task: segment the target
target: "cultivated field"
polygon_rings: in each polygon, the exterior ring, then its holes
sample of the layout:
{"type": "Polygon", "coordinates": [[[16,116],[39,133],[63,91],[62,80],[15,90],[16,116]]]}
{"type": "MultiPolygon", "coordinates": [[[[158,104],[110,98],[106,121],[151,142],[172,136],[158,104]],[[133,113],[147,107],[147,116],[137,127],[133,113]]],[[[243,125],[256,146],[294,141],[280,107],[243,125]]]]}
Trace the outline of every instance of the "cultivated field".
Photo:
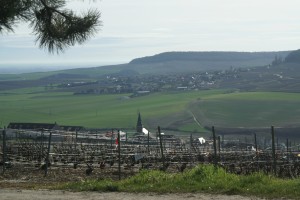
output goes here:
{"type": "Polygon", "coordinates": [[[73,95],[73,93],[44,91],[44,88],[29,88],[27,89],[6,91],[1,93],[0,106],[0,126],[7,126],[9,122],[35,122],[52,123],[56,122],[62,125],[74,125],[83,126],[91,128],[116,128],[135,129],[137,114],[140,111],[142,115],[143,125],[149,129],[154,129],[159,125],[164,128],[177,131],[200,132],[206,131],[202,127],[210,127],[213,125],[219,127],[269,127],[273,125],[277,127],[299,127],[300,110],[298,105],[300,104],[300,94],[295,93],[263,92],[228,93],[223,90],[213,90],[186,92],[156,93],[139,97],[129,98],[129,94],[107,95],[73,95]]]}
{"type": "MultiPolygon", "coordinates": [[[[273,139],[272,145],[261,142],[260,137],[254,138],[250,141],[224,140],[213,135],[212,140],[208,138],[204,144],[196,137],[192,135],[184,140],[182,138],[156,134],[128,136],[125,140],[116,142],[116,134],[96,132],[76,132],[48,130],[18,130],[6,129],[1,137],[0,150],[0,164],[1,168],[0,186],[11,187],[19,186],[31,188],[35,185],[57,185],[68,182],[81,184],[88,189],[91,185],[83,182],[87,180],[118,180],[122,179],[130,181],[130,177],[139,174],[143,181],[147,180],[157,182],[156,178],[168,179],[163,176],[183,178],[188,175],[192,177],[196,175],[208,177],[216,173],[216,167],[221,168],[220,175],[230,174],[259,176],[259,172],[268,175],[274,175],[278,177],[296,179],[300,177],[300,152],[299,143],[293,144],[289,140],[284,147],[273,139]],[[168,172],[164,176],[160,171],[168,172]],[[145,175],[147,171],[154,174],[145,175]],[[144,176],[149,176],[146,180],[144,176]]],[[[173,188],[172,191],[193,192],[186,186],[179,189],[173,188]]],[[[100,190],[117,191],[113,186],[106,186],[100,190]]],[[[161,187],[161,192],[172,192],[167,188],[161,187]]],[[[138,185],[139,189],[143,191],[144,187],[138,185]]],[[[196,188],[200,186],[197,180],[196,188]]]]}
{"type": "Polygon", "coordinates": [[[41,188],[70,189],[78,191],[105,191],[177,193],[182,192],[216,192],[224,194],[240,194],[255,195],[265,197],[297,197],[300,173],[300,145],[294,141],[287,140],[285,145],[279,140],[272,137],[272,145],[262,137],[254,135],[244,141],[235,139],[229,140],[226,135],[225,140],[213,131],[211,137],[207,137],[204,144],[198,138],[199,134],[192,134],[188,137],[177,137],[152,133],[148,135],[140,134],[132,134],[120,141],[116,142],[116,132],[84,131],[75,132],[58,130],[34,130],[6,129],[0,137],[0,164],[2,173],[0,177],[0,187],[13,188],[41,188]],[[275,188],[276,192],[272,192],[275,188]]]}
{"type": "Polygon", "coordinates": [[[300,107],[299,109],[300,98],[300,94],[296,93],[265,92],[247,92],[245,93],[236,93],[212,95],[199,100],[191,106],[195,109],[196,117],[204,124],[210,126],[214,125],[222,127],[268,127],[272,125],[280,127],[294,127],[299,125],[300,107]]]}

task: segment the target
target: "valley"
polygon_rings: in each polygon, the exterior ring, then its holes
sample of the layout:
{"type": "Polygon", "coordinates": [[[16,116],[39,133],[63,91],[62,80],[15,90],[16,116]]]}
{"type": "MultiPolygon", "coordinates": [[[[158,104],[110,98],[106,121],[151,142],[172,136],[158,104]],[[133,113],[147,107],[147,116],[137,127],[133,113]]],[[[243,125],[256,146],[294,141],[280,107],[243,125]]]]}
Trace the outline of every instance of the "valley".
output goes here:
{"type": "Polygon", "coordinates": [[[253,58],[254,54],[222,53],[209,53],[196,54],[179,53],[164,54],[134,60],[127,64],[116,66],[107,66],[95,68],[77,69],[37,73],[7,75],[3,74],[0,77],[0,92],[1,98],[0,110],[1,114],[0,121],[2,127],[11,122],[56,122],[60,124],[76,125],[91,128],[108,129],[112,128],[135,129],[137,113],[142,112],[144,126],[154,131],[158,125],[166,130],[178,132],[210,132],[211,125],[222,128],[264,128],[274,126],[287,128],[299,126],[300,112],[298,108],[300,101],[300,68],[297,63],[287,63],[277,57],[285,55],[289,52],[276,52],[272,54],[255,54],[259,58],[253,58]],[[186,60],[200,63],[205,62],[197,57],[206,55],[211,63],[217,63],[221,60],[241,60],[264,58],[265,55],[269,55],[270,63],[262,66],[254,66],[248,63],[249,67],[233,67],[213,68],[209,69],[198,67],[198,71],[186,64],[186,60]],[[175,62],[174,57],[178,59],[177,66],[181,66],[186,72],[179,71],[165,63],[175,62]],[[149,71],[142,71],[146,65],[160,66],[160,70],[154,67],[149,71]],[[273,62],[270,58],[278,54],[273,62]],[[161,74],[161,70],[169,71],[161,74]],[[244,56],[234,58],[235,55],[244,56]],[[133,64],[136,67],[128,67],[133,64]],[[140,70],[135,70],[140,66],[140,70]]]}

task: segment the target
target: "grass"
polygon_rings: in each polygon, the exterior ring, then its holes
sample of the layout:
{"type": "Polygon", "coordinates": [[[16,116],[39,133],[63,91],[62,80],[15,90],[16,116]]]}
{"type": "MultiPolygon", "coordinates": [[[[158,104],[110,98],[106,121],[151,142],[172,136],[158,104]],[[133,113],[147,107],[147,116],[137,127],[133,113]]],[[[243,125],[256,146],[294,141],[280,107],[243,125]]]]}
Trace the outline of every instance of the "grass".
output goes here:
{"type": "Polygon", "coordinates": [[[0,74],[0,81],[3,80],[15,81],[16,80],[36,80],[53,75],[60,74],[66,74],[81,75],[85,75],[89,77],[89,79],[93,79],[95,77],[102,76],[102,75],[115,73],[120,71],[118,68],[114,69],[108,67],[104,68],[100,68],[94,67],[96,68],[85,68],[69,69],[56,71],[42,72],[23,73],[19,74],[0,74]]]}
{"type": "MultiPolygon", "coordinates": [[[[158,93],[141,97],[129,99],[122,99],[127,94],[111,95],[74,95],[71,93],[53,92],[41,93],[23,93],[20,91],[15,91],[15,93],[6,94],[1,94],[0,105],[0,122],[2,126],[6,125],[10,122],[47,122],[51,123],[56,122],[59,124],[74,125],[80,125],[88,127],[103,128],[134,128],[136,124],[138,110],[142,113],[143,121],[147,125],[147,120],[153,118],[165,118],[166,122],[169,116],[181,111],[185,109],[187,104],[192,100],[200,96],[204,96],[216,93],[216,91],[211,91],[184,93],[158,93]]],[[[161,124],[154,124],[156,126],[161,124]]]]}
{"type": "Polygon", "coordinates": [[[268,198],[284,198],[299,199],[300,195],[300,179],[289,180],[287,179],[280,179],[258,173],[247,176],[242,176],[231,174],[220,168],[216,168],[211,165],[199,165],[194,168],[183,173],[168,173],[160,171],[143,171],[133,177],[119,181],[105,180],[89,180],[81,182],[69,183],[58,186],[57,189],[69,189],[77,191],[100,191],[105,192],[109,191],[128,192],[143,192],[166,193],[194,193],[198,192],[219,194],[236,195],[254,196],[268,198]]]}
{"type": "Polygon", "coordinates": [[[296,93],[263,92],[246,92],[244,93],[218,94],[209,96],[202,99],[194,106],[198,120],[207,125],[210,126],[214,125],[222,127],[268,127],[272,125],[277,126],[291,126],[300,124],[297,120],[300,115],[300,110],[298,106],[300,102],[300,94],[296,93]]]}
{"type": "Polygon", "coordinates": [[[187,123],[182,126],[181,125],[178,129],[181,131],[186,131],[201,132],[207,132],[207,130],[202,127],[201,127],[197,124],[195,122],[193,123],[187,123]]]}
{"type": "Polygon", "coordinates": [[[144,96],[128,99],[121,97],[131,95],[129,94],[103,95],[76,95],[66,92],[59,92],[43,91],[43,88],[27,88],[29,89],[7,91],[4,93],[0,93],[0,127],[7,126],[9,122],[31,122],[52,123],[56,122],[62,125],[77,125],[94,128],[121,128],[134,129],[136,123],[138,110],[142,115],[143,124],[151,131],[159,125],[163,128],[168,128],[186,131],[206,132],[205,130],[194,121],[191,113],[193,113],[202,126],[237,127],[268,127],[272,125],[277,126],[290,126],[299,124],[300,112],[299,106],[300,102],[300,94],[263,92],[234,93],[228,94],[221,90],[195,91],[186,92],[156,93],[144,96]]]}

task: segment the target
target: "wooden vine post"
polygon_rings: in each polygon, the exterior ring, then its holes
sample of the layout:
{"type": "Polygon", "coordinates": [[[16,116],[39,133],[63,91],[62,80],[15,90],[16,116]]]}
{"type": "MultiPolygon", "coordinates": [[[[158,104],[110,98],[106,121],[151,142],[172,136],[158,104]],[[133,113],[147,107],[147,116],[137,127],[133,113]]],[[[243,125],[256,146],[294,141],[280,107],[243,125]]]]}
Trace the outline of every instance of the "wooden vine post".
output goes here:
{"type": "Polygon", "coordinates": [[[118,157],[119,161],[118,164],[118,168],[119,180],[121,180],[121,151],[120,136],[120,130],[118,130],[118,136],[117,140],[118,144],[118,157]]]}
{"type": "Polygon", "coordinates": [[[148,130],[148,136],[147,141],[148,139],[147,144],[147,152],[149,157],[150,153],[150,133],[148,130]]]}
{"type": "Polygon", "coordinates": [[[190,159],[189,157],[190,161],[190,165],[192,165],[192,156],[193,142],[193,137],[191,133],[190,135],[190,146],[189,155],[190,159]]]}
{"type": "Polygon", "coordinates": [[[111,133],[111,148],[112,150],[114,136],[114,130],[112,128],[111,133]]]}
{"type": "Polygon", "coordinates": [[[256,154],[258,153],[258,149],[257,140],[256,132],[254,135],[255,148],[256,154]]]}
{"type": "Polygon", "coordinates": [[[44,148],[44,140],[43,142],[44,138],[44,133],[42,129],[41,131],[41,137],[40,146],[40,150],[39,154],[40,152],[39,159],[39,163],[41,164],[43,158],[44,148]]]}
{"type": "Polygon", "coordinates": [[[163,164],[163,168],[165,165],[165,160],[163,150],[162,138],[161,133],[160,126],[158,126],[158,131],[160,143],[161,156],[163,164]]]}
{"type": "Polygon", "coordinates": [[[3,145],[2,149],[3,153],[2,151],[3,155],[2,154],[3,158],[2,156],[3,166],[3,175],[5,173],[5,169],[6,157],[6,127],[4,127],[2,134],[3,132],[3,145]]]}
{"type": "Polygon", "coordinates": [[[45,169],[45,176],[47,176],[48,170],[48,166],[50,166],[49,156],[51,147],[51,144],[52,132],[50,132],[49,135],[48,145],[46,158],[45,169]]]}
{"type": "Polygon", "coordinates": [[[287,161],[289,161],[289,141],[290,140],[286,139],[286,150],[287,156],[286,154],[287,158],[287,161]]]}
{"type": "Polygon", "coordinates": [[[75,147],[77,145],[78,139],[78,129],[76,129],[76,131],[75,135],[76,133],[75,138],[75,147]]]}
{"type": "Polygon", "coordinates": [[[275,138],[274,134],[275,136],[274,126],[271,126],[272,143],[272,150],[273,166],[273,172],[276,176],[276,158],[275,143],[275,138]]]}
{"type": "Polygon", "coordinates": [[[255,145],[256,159],[256,163],[258,168],[259,164],[258,162],[259,160],[258,154],[259,156],[258,151],[257,138],[257,136],[255,132],[254,134],[254,139],[255,145]]]}
{"type": "Polygon", "coordinates": [[[213,141],[214,155],[213,161],[215,166],[217,166],[217,147],[216,140],[215,129],[213,125],[212,127],[213,141]]]}
{"type": "Polygon", "coordinates": [[[221,161],[222,160],[221,151],[221,136],[219,136],[217,137],[218,143],[217,142],[218,146],[218,160],[221,161]]]}

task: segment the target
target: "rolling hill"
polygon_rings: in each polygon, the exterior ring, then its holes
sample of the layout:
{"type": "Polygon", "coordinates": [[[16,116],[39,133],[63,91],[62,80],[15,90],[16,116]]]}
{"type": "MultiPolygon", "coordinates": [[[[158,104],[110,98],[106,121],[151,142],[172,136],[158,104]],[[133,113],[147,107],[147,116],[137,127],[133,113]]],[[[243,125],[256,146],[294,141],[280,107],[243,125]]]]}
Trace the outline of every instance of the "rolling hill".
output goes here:
{"type": "Polygon", "coordinates": [[[200,64],[203,62],[210,62],[212,66],[218,66],[213,63],[226,62],[231,63],[239,62],[243,63],[248,66],[252,65],[264,65],[268,64],[277,56],[282,57],[286,57],[291,51],[271,52],[232,52],[212,51],[210,52],[169,52],[161,53],[156,55],[139,58],[133,60],[128,64],[133,64],[164,63],[176,61],[187,62],[197,62],[200,64]]]}
{"type": "Polygon", "coordinates": [[[300,100],[300,65],[297,60],[298,52],[291,54],[287,52],[264,52],[260,53],[234,52],[170,52],[148,57],[136,59],[127,64],[89,68],[85,68],[42,73],[0,75],[1,114],[0,122],[2,126],[12,121],[19,122],[52,122],[56,121],[61,124],[80,125],[95,128],[109,128],[116,127],[134,129],[137,110],[142,111],[144,124],[152,129],[159,125],[165,129],[181,131],[204,132],[203,127],[209,127],[213,125],[224,128],[238,127],[259,128],[274,125],[278,127],[299,127],[298,121],[300,114],[298,107],[300,100]],[[74,95],[76,91],[94,91],[114,89],[121,86],[131,88],[155,87],[160,88],[144,96],[131,96],[132,92],[123,93],[116,91],[109,93],[82,93],[78,95],[74,95]],[[203,83],[214,83],[211,88],[195,88],[188,91],[177,90],[178,83],[191,87],[203,83]],[[283,59],[275,65],[271,64],[277,56],[283,59]],[[173,87],[173,90],[160,90],[168,87],[173,87]],[[275,91],[270,93],[266,91],[275,91]]]}
{"type": "MultiPolygon", "coordinates": [[[[83,68],[46,72],[18,74],[0,75],[0,90],[36,87],[43,87],[68,83],[69,82],[95,82],[103,79],[106,86],[105,80],[107,76],[122,77],[153,77],[162,75],[167,76],[181,75],[185,74],[210,72],[219,73],[215,71],[227,72],[233,69],[241,69],[238,71],[229,72],[232,78],[223,80],[219,80],[219,84],[216,88],[231,88],[249,91],[284,91],[293,92],[298,91],[298,86],[300,83],[298,76],[299,67],[295,60],[298,54],[297,51],[292,52],[288,51],[280,51],[276,52],[167,52],[151,56],[135,59],[126,64],[87,68],[83,68]],[[281,61],[275,65],[272,65],[276,59],[281,61]]],[[[222,75],[213,77],[220,79],[222,75]]],[[[74,87],[71,91],[77,91],[74,87]]],[[[79,92],[83,89],[78,88],[79,92]]]]}
{"type": "Polygon", "coordinates": [[[225,70],[231,67],[239,68],[248,67],[264,66],[271,64],[275,57],[285,58],[291,51],[263,52],[221,52],[213,51],[211,52],[167,52],[151,56],[134,59],[128,63],[118,65],[114,65],[86,68],[80,68],[56,71],[35,73],[13,74],[5,75],[0,73],[0,80],[20,80],[37,79],[48,76],[53,76],[56,74],[64,74],[68,77],[68,74],[79,74],[82,76],[87,76],[91,78],[97,78],[105,75],[118,73],[125,74],[163,74],[161,73],[168,74],[185,73],[212,70],[225,70]]]}
{"type": "Polygon", "coordinates": [[[262,66],[269,65],[273,61],[275,57],[285,58],[291,51],[267,52],[211,52],[167,52],[151,56],[144,57],[135,59],[123,66],[123,69],[129,69],[134,70],[142,74],[163,74],[168,73],[172,74],[181,73],[187,73],[203,71],[218,70],[224,70],[228,69],[232,67],[237,68],[244,68],[262,66]]]}

